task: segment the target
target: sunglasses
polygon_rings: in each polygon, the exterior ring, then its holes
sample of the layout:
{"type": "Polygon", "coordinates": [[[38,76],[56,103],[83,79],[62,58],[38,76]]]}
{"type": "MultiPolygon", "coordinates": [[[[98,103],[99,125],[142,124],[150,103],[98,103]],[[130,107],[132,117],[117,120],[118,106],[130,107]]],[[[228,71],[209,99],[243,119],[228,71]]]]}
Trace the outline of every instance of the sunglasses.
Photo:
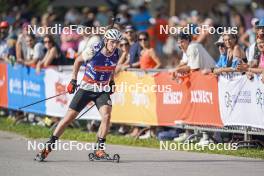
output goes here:
{"type": "Polygon", "coordinates": [[[149,39],[145,38],[139,38],[139,41],[147,41],[149,39]]]}
{"type": "Polygon", "coordinates": [[[218,44],[218,47],[224,48],[226,46],[223,44],[218,44]]]}
{"type": "Polygon", "coordinates": [[[132,31],[127,31],[124,33],[129,34],[130,33],[131,34],[134,32],[132,31]]]}
{"type": "Polygon", "coordinates": [[[256,29],[264,29],[264,26],[256,26],[256,29]]]}
{"type": "Polygon", "coordinates": [[[128,46],[130,44],[128,43],[122,43],[120,44],[121,48],[123,46],[128,46]]]}

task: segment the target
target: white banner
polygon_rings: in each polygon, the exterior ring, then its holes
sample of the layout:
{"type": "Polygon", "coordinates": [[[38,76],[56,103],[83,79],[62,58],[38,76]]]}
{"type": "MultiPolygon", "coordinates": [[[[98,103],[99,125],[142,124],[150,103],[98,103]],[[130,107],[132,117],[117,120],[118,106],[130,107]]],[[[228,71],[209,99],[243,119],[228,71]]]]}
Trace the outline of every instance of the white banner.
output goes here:
{"type": "MultiPolygon", "coordinates": [[[[46,71],[44,80],[46,88],[45,91],[46,97],[50,97],[64,92],[67,91],[67,84],[70,82],[71,78],[71,72],[64,71],[63,73],[52,69],[47,69],[46,71]]],[[[66,114],[68,108],[71,101],[73,97],[74,96],[67,93],[52,99],[46,101],[46,114],[51,116],[62,117],[66,114]]],[[[101,118],[96,106],[95,106],[87,112],[81,119],[87,119],[100,120],[101,118]]],[[[83,72],[80,72],[78,75],[78,83],[79,85],[81,78],[82,80],[83,72]]],[[[80,115],[88,108],[93,104],[88,103],[90,104],[80,113],[80,115]]]]}
{"type": "Polygon", "coordinates": [[[225,126],[232,125],[236,125],[249,126],[259,128],[264,128],[264,85],[261,81],[261,77],[256,75],[252,81],[247,78],[246,75],[233,75],[225,75],[219,76],[218,86],[219,90],[219,102],[221,118],[225,126]]]}

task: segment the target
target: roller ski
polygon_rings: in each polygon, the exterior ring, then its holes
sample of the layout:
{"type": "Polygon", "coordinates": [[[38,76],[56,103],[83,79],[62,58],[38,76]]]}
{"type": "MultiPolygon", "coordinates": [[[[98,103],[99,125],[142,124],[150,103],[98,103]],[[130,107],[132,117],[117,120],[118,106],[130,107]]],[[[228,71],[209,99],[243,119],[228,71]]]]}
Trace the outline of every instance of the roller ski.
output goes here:
{"type": "Polygon", "coordinates": [[[103,150],[95,150],[93,153],[89,153],[88,158],[89,156],[89,161],[111,161],[117,163],[119,163],[120,159],[120,156],[118,154],[114,154],[113,157],[112,157],[103,150]]]}
{"type": "Polygon", "coordinates": [[[46,159],[48,155],[51,151],[48,150],[48,149],[44,149],[36,155],[34,159],[35,161],[42,162],[46,159]]]}
{"type": "Polygon", "coordinates": [[[34,159],[35,161],[42,162],[46,159],[48,155],[52,150],[52,148],[53,148],[55,144],[58,139],[56,136],[52,136],[49,141],[46,142],[45,147],[42,151],[37,154],[34,159]]]}

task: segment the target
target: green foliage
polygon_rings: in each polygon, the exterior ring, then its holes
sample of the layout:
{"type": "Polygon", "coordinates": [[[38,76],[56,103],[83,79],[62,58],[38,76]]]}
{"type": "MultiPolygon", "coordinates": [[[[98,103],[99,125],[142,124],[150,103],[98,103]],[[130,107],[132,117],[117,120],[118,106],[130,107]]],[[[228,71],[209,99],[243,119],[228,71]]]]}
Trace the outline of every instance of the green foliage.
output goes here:
{"type": "MultiPolygon", "coordinates": [[[[28,0],[26,4],[26,5],[29,9],[31,11],[35,14],[33,15],[40,15],[46,12],[48,5],[49,7],[50,1],[51,0],[28,0]]],[[[17,1],[1,0],[0,1],[0,12],[4,12],[7,13],[8,11],[8,10],[12,9],[13,6],[18,6],[22,5],[23,1],[22,2],[21,4],[16,4],[15,2],[17,1]]]]}

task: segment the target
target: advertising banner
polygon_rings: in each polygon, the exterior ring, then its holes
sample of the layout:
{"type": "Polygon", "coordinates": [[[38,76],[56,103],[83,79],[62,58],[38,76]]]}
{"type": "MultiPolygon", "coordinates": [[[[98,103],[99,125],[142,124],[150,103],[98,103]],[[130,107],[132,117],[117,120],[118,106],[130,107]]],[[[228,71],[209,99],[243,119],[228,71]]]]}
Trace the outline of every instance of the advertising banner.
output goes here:
{"type": "Polygon", "coordinates": [[[264,85],[261,81],[261,77],[256,75],[252,81],[251,81],[244,75],[237,76],[229,75],[219,77],[218,88],[219,86],[219,100],[221,116],[224,125],[238,125],[255,127],[260,128],[264,128],[264,85]]]}

